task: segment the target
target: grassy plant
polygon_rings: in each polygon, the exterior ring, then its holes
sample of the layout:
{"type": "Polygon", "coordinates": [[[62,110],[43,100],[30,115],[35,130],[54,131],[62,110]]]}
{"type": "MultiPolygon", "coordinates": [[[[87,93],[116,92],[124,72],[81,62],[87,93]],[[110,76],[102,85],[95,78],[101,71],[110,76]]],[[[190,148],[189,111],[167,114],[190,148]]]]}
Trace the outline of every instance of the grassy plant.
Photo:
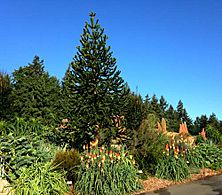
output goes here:
{"type": "Polygon", "coordinates": [[[55,171],[50,162],[49,162],[45,164],[43,163],[35,163],[31,166],[27,168],[22,168],[20,178],[19,178],[13,182],[11,186],[13,191],[15,195],[43,195],[41,194],[48,195],[60,195],[64,194],[69,191],[68,190],[68,186],[66,185],[65,176],[64,174],[55,171]]]}
{"type": "Polygon", "coordinates": [[[81,164],[79,172],[78,179],[75,186],[75,190],[81,194],[101,194],[99,195],[106,194],[113,194],[120,195],[135,191],[142,187],[138,179],[137,170],[134,166],[135,162],[132,158],[132,156],[128,155],[125,151],[123,147],[121,149],[119,148],[116,149],[112,148],[108,150],[103,146],[99,148],[95,145],[92,144],[90,148],[86,146],[84,151],[81,157],[81,164]]]}
{"type": "Polygon", "coordinates": [[[178,181],[180,181],[189,177],[190,175],[190,173],[188,165],[189,162],[186,161],[186,156],[185,158],[186,152],[186,150],[179,146],[179,144],[172,142],[174,143],[167,144],[163,153],[165,154],[163,159],[158,163],[156,168],[156,172],[155,176],[160,178],[173,180],[178,181]]]}
{"type": "Polygon", "coordinates": [[[11,122],[5,122],[4,125],[3,129],[9,133],[13,133],[13,135],[18,136],[30,135],[31,134],[40,135],[47,130],[47,127],[41,124],[39,120],[35,119],[31,119],[28,121],[22,118],[15,118],[15,120],[11,122]]]}
{"type": "Polygon", "coordinates": [[[55,157],[52,164],[56,166],[58,170],[62,170],[66,172],[66,176],[68,180],[75,182],[77,178],[78,170],[80,163],[80,156],[78,151],[74,149],[69,150],[61,151],[60,151],[56,153],[55,157]]]}

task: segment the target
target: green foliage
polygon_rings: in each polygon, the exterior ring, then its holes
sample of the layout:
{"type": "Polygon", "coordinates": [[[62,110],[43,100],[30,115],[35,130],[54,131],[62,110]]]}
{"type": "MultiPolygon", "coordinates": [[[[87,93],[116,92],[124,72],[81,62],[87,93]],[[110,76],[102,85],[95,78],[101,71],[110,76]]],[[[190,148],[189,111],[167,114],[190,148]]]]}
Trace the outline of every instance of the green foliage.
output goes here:
{"type": "MultiPolygon", "coordinates": [[[[73,130],[79,129],[80,131],[78,134],[76,133],[78,143],[76,145],[82,145],[83,143],[87,143],[94,138],[95,135],[98,134],[105,129],[112,129],[113,127],[111,117],[117,115],[121,115],[122,109],[125,104],[126,96],[128,90],[125,86],[124,82],[120,75],[120,71],[117,70],[116,60],[113,56],[109,46],[106,45],[107,37],[104,33],[104,29],[99,24],[98,20],[95,21],[95,13],[90,13],[90,23],[86,22],[80,41],[81,45],[77,47],[77,52],[66,73],[63,84],[64,97],[67,101],[64,107],[67,118],[71,119],[76,126],[73,130]]],[[[110,139],[117,133],[117,129],[111,137],[106,137],[110,139]]]]}
{"type": "Polygon", "coordinates": [[[187,111],[186,110],[183,105],[182,101],[180,99],[177,106],[178,120],[179,125],[181,123],[185,123],[186,121],[187,126],[189,131],[193,132],[193,123],[189,116],[188,115],[187,111]]]}
{"type": "Polygon", "coordinates": [[[218,144],[222,144],[222,133],[221,133],[216,129],[212,126],[210,125],[208,125],[206,129],[207,137],[208,140],[212,140],[214,142],[212,143],[218,144]]]}
{"type": "Polygon", "coordinates": [[[172,105],[170,105],[166,112],[167,127],[168,131],[174,132],[178,132],[180,122],[179,124],[178,120],[178,114],[175,109],[174,109],[172,105]]]}
{"type": "Polygon", "coordinates": [[[196,138],[196,144],[205,143],[206,142],[201,135],[197,135],[196,138]]]}
{"type": "Polygon", "coordinates": [[[23,136],[18,136],[16,137],[12,135],[14,134],[8,134],[10,135],[5,135],[0,137],[0,153],[1,165],[4,170],[4,176],[10,181],[14,179],[19,177],[20,173],[20,169],[23,167],[29,167],[33,162],[40,161],[44,161],[43,162],[47,161],[52,158],[52,154],[48,152],[50,151],[44,150],[43,151],[44,148],[41,141],[39,141],[39,138],[23,136]]]}
{"type": "Polygon", "coordinates": [[[62,170],[66,172],[66,178],[70,181],[71,181],[75,182],[77,178],[78,170],[80,163],[80,156],[78,151],[74,149],[70,149],[72,150],[61,151],[57,152],[53,161],[52,164],[55,165],[56,169],[58,170],[62,170]]]}
{"type": "Polygon", "coordinates": [[[150,173],[155,174],[155,167],[158,161],[163,158],[163,156],[162,149],[166,142],[167,141],[165,137],[162,133],[158,133],[157,128],[156,130],[157,119],[155,115],[149,114],[147,118],[148,119],[143,120],[143,121],[138,130],[134,132],[134,137],[132,141],[131,150],[134,155],[137,162],[138,162],[139,168],[143,170],[144,173],[150,173]]]}
{"type": "Polygon", "coordinates": [[[137,190],[142,187],[138,179],[137,173],[137,169],[134,167],[133,162],[134,162],[124,149],[125,148],[119,149],[105,150],[104,145],[100,148],[96,147],[89,150],[87,148],[84,152],[81,157],[81,164],[80,168],[77,182],[75,186],[75,190],[81,194],[113,194],[119,195],[126,194],[137,190]]]}
{"type": "Polygon", "coordinates": [[[3,74],[5,73],[0,72],[0,120],[3,120],[10,119],[10,117],[14,115],[13,114],[11,111],[12,100],[10,96],[11,96],[12,86],[10,78],[11,77],[7,74],[3,74]]]}
{"type": "Polygon", "coordinates": [[[45,126],[37,119],[31,118],[33,119],[26,120],[23,118],[15,118],[15,119],[9,122],[2,122],[0,126],[1,131],[2,129],[2,134],[6,134],[13,133],[14,136],[20,136],[27,135],[29,136],[33,134],[36,135],[42,135],[49,129],[45,126]]]}
{"type": "Polygon", "coordinates": [[[199,168],[208,168],[212,169],[217,170],[222,168],[222,150],[219,148],[214,144],[204,143],[202,143],[198,145],[190,152],[189,157],[190,164],[195,166],[199,168]]]}
{"type": "Polygon", "coordinates": [[[189,167],[188,166],[184,159],[180,157],[176,157],[171,155],[167,156],[165,155],[163,159],[160,161],[159,162],[156,169],[156,173],[155,176],[159,178],[166,179],[174,180],[176,181],[180,181],[189,177],[190,175],[189,167]]]}
{"type": "Polygon", "coordinates": [[[137,130],[139,127],[143,119],[144,115],[143,101],[141,96],[134,93],[130,93],[128,94],[127,103],[127,112],[125,118],[126,116],[127,124],[127,129],[133,130],[137,130]]]}
{"type": "Polygon", "coordinates": [[[79,141],[78,139],[84,140],[84,137],[82,137],[82,133],[76,126],[76,125],[71,122],[64,127],[60,126],[61,127],[50,127],[46,133],[44,134],[44,138],[50,142],[57,145],[58,146],[63,147],[64,145],[65,144],[67,148],[71,149],[72,148],[80,148],[81,144],[78,145],[79,141]]]}
{"type": "Polygon", "coordinates": [[[41,119],[44,124],[50,124],[56,120],[59,112],[60,112],[59,107],[60,93],[61,89],[58,80],[54,77],[50,77],[48,73],[44,71],[44,67],[43,62],[38,56],[35,56],[33,62],[27,66],[21,67],[13,72],[13,88],[12,92],[13,104],[13,111],[17,117],[21,117],[27,119],[32,118],[41,119]]]}
{"type": "Polygon", "coordinates": [[[23,167],[21,170],[20,178],[16,180],[14,180],[11,186],[12,188],[12,192],[13,192],[17,195],[23,195],[21,194],[28,195],[43,195],[41,194],[48,195],[56,194],[59,195],[64,194],[68,192],[68,187],[66,183],[65,176],[64,174],[60,172],[56,172],[54,167],[53,166],[52,167],[50,162],[46,162],[48,163],[35,163],[33,164],[29,167],[23,167]]]}
{"type": "MultiPolygon", "coordinates": [[[[163,151],[164,156],[162,160],[161,158],[158,163],[157,163],[155,176],[160,178],[173,180],[178,181],[180,181],[189,177],[191,172],[190,171],[190,167],[188,167],[188,164],[190,164],[188,156],[188,152],[190,151],[190,145],[184,137],[179,137],[176,139],[171,139],[166,145],[164,150],[163,151]]],[[[192,167],[192,171],[194,170],[192,167]]]]}

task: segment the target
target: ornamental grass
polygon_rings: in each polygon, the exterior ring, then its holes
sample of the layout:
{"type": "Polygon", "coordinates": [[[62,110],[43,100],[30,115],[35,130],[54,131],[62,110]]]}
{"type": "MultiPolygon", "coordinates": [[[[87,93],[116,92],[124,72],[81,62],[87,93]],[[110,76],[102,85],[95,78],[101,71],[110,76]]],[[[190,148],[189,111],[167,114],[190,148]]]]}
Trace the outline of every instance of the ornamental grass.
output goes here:
{"type": "Polygon", "coordinates": [[[83,146],[84,151],[81,156],[81,163],[78,176],[78,179],[75,185],[75,191],[79,194],[94,194],[92,195],[101,194],[111,194],[120,195],[129,193],[137,190],[142,187],[137,175],[138,171],[135,167],[135,162],[132,156],[128,154],[122,146],[112,147],[108,149],[104,145],[100,147],[97,147],[98,141],[93,141],[95,142],[91,142],[89,146],[87,145],[83,146]]]}
{"type": "Polygon", "coordinates": [[[176,181],[180,181],[189,177],[190,176],[189,165],[188,167],[189,162],[186,157],[188,149],[184,147],[185,145],[172,140],[171,143],[167,143],[163,152],[165,154],[163,159],[157,164],[156,168],[156,172],[155,176],[159,178],[166,179],[174,180],[176,181]]]}

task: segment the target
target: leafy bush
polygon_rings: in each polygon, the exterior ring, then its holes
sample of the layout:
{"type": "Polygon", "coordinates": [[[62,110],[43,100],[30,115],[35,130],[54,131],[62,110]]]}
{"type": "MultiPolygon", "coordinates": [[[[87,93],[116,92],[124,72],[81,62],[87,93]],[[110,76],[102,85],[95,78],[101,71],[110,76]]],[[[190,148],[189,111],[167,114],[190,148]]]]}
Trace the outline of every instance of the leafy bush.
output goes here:
{"type": "Polygon", "coordinates": [[[22,118],[15,118],[13,121],[9,122],[1,122],[0,127],[3,135],[3,131],[5,135],[6,134],[13,133],[14,136],[21,136],[33,134],[38,135],[42,135],[43,133],[43,132],[47,131],[48,128],[45,126],[41,124],[39,120],[33,118],[28,121],[22,118]]]}
{"type": "Polygon", "coordinates": [[[182,148],[179,147],[179,145],[172,143],[171,144],[167,144],[165,149],[163,153],[164,153],[164,158],[159,161],[156,168],[156,172],[155,176],[160,178],[173,180],[178,181],[188,178],[190,175],[190,173],[189,168],[185,159],[186,152],[187,151],[182,148]]]}
{"type": "Polygon", "coordinates": [[[155,174],[155,168],[158,161],[163,158],[163,154],[162,150],[167,141],[166,137],[161,133],[159,133],[156,129],[157,120],[155,116],[153,115],[149,115],[147,119],[143,121],[138,130],[139,131],[135,131],[134,136],[133,142],[131,146],[131,151],[135,157],[135,159],[139,166],[139,169],[142,169],[143,173],[150,173],[155,174]]]}
{"type": "Polygon", "coordinates": [[[197,135],[196,138],[196,144],[205,143],[206,141],[206,139],[205,141],[201,135],[197,135]]]}
{"type": "Polygon", "coordinates": [[[65,180],[65,174],[58,172],[55,171],[50,162],[46,163],[35,163],[29,167],[24,167],[21,169],[21,173],[20,177],[16,180],[14,180],[11,186],[12,187],[12,191],[17,195],[25,194],[29,195],[39,195],[43,194],[45,195],[58,194],[58,195],[67,193],[68,191],[68,187],[65,180]]]}
{"type": "Polygon", "coordinates": [[[78,179],[75,186],[75,190],[81,194],[113,194],[120,195],[124,194],[138,190],[141,186],[137,174],[137,170],[134,166],[134,160],[125,152],[124,148],[120,149],[116,149],[112,148],[106,151],[103,145],[100,149],[96,145],[89,148],[91,149],[86,148],[81,157],[81,164],[78,176],[78,179]]]}
{"type": "Polygon", "coordinates": [[[212,143],[218,144],[222,144],[222,134],[216,129],[210,125],[208,125],[206,131],[208,140],[212,140],[214,142],[212,143]]]}
{"type": "MultiPolygon", "coordinates": [[[[44,135],[45,139],[54,144],[58,145],[59,146],[63,146],[65,142],[68,149],[69,147],[69,149],[78,147],[78,138],[81,136],[79,135],[80,131],[76,126],[71,123],[69,123],[64,127],[59,127],[55,128],[53,127],[49,128],[49,129],[44,135]]],[[[83,139],[82,137],[81,139],[83,139]]]]}
{"type": "Polygon", "coordinates": [[[48,151],[47,150],[43,150],[42,142],[37,139],[39,138],[25,136],[19,137],[21,136],[13,136],[12,134],[8,134],[10,135],[0,137],[0,156],[2,169],[4,169],[4,173],[7,178],[9,181],[19,177],[20,173],[20,168],[22,167],[26,167],[30,166],[33,162],[40,161],[46,162],[47,161],[52,158],[52,154],[48,151]]]}
{"type": "Polygon", "coordinates": [[[52,164],[56,166],[57,169],[62,170],[66,172],[66,176],[68,180],[75,182],[76,181],[78,172],[77,173],[80,163],[80,156],[78,151],[74,149],[70,149],[72,150],[60,151],[57,153],[56,154],[52,164]]]}
{"type": "Polygon", "coordinates": [[[215,144],[203,143],[202,143],[193,148],[193,150],[189,152],[191,153],[189,154],[190,164],[191,164],[199,168],[208,168],[217,170],[222,168],[222,149],[218,148],[215,144]]]}

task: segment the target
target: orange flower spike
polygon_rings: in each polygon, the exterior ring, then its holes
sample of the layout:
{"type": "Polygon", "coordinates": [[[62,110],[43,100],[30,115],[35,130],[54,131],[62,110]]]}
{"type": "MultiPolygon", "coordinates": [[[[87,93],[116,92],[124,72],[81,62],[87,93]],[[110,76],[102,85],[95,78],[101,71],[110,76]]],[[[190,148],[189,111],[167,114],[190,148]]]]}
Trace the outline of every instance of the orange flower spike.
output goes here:
{"type": "Polygon", "coordinates": [[[177,149],[175,147],[174,151],[174,155],[177,155],[177,149]]]}
{"type": "Polygon", "coordinates": [[[105,147],[106,146],[102,145],[101,149],[104,151],[105,147]]]}
{"type": "Polygon", "coordinates": [[[112,164],[113,162],[113,158],[111,156],[110,161],[112,164]]]}
{"type": "Polygon", "coordinates": [[[111,158],[113,153],[111,149],[109,155],[110,159],[111,158]]]}
{"type": "Polygon", "coordinates": [[[177,152],[179,153],[180,150],[178,146],[177,147],[177,152]]]}
{"type": "Polygon", "coordinates": [[[120,153],[116,153],[116,156],[119,161],[120,159],[120,153]]]}
{"type": "Polygon", "coordinates": [[[103,153],[103,149],[101,148],[99,150],[101,155],[103,153]]]}
{"type": "Polygon", "coordinates": [[[101,165],[100,161],[98,161],[98,162],[98,166],[100,169],[101,165]]]}
{"type": "Polygon", "coordinates": [[[108,155],[109,154],[107,149],[106,151],[106,155],[108,155]]]}
{"type": "Polygon", "coordinates": [[[105,155],[104,155],[101,160],[103,165],[105,162],[105,155]]]}
{"type": "Polygon", "coordinates": [[[165,150],[168,151],[169,151],[169,144],[167,143],[165,147],[165,150]]]}
{"type": "Polygon", "coordinates": [[[95,140],[91,142],[93,148],[94,147],[95,148],[98,144],[98,138],[95,139],[95,140]]]}

